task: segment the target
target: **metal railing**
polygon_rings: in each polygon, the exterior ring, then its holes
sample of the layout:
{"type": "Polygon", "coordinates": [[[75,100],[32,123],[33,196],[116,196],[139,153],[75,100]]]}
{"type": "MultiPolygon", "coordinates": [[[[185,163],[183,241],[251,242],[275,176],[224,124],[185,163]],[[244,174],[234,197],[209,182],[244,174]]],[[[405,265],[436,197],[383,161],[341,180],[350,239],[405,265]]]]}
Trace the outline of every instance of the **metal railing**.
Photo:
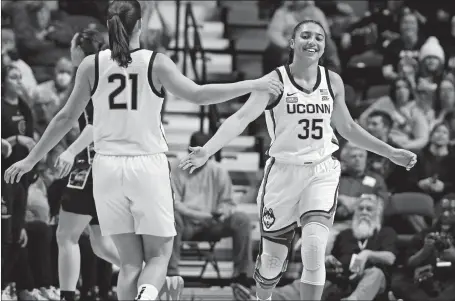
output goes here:
{"type": "MultiPolygon", "coordinates": [[[[184,22],[183,49],[179,49],[180,41],[179,29],[180,23],[180,15],[182,7],[181,0],[176,0],[176,28],[175,41],[176,49],[174,49],[176,55],[178,58],[178,52],[183,50],[183,66],[182,73],[187,76],[188,72],[188,59],[194,75],[196,83],[201,84],[207,83],[207,57],[206,52],[202,44],[201,36],[199,31],[200,27],[195,18],[191,1],[185,3],[184,22]],[[197,63],[200,58],[202,66],[199,71],[197,63]],[[188,29],[193,28],[192,34],[191,36],[188,29]],[[192,39],[193,43],[190,43],[190,39],[192,39]]],[[[208,117],[209,127],[209,133],[214,134],[217,130],[220,124],[220,115],[216,105],[211,105],[207,106],[201,106],[199,114],[200,122],[200,132],[204,132],[204,124],[206,117],[208,117]]],[[[221,154],[219,151],[215,156],[217,161],[221,161],[221,154]]]]}

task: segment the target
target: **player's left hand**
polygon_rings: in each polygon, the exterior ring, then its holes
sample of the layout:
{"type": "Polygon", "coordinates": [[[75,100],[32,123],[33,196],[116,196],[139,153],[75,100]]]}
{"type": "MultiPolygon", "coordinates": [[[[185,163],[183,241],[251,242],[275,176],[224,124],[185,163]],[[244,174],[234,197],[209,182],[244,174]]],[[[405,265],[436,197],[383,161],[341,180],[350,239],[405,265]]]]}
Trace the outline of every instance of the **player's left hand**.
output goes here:
{"type": "Polygon", "coordinates": [[[79,36],[79,33],[76,33],[73,37],[72,41],[71,42],[71,50],[70,50],[73,67],[78,67],[86,56],[81,47],[79,46],[81,45],[77,45],[77,40],[79,36]]]}
{"type": "Polygon", "coordinates": [[[417,160],[417,155],[410,151],[403,149],[394,149],[394,150],[389,158],[391,161],[397,165],[405,167],[408,171],[416,164],[417,160]]]}
{"type": "Polygon", "coordinates": [[[71,170],[73,166],[75,158],[75,157],[76,156],[69,151],[67,150],[60,154],[55,163],[55,166],[58,170],[57,178],[63,178],[67,176],[71,170]]]}
{"type": "Polygon", "coordinates": [[[202,166],[206,163],[209,158],[209,156],[206,150],[202,147],[188,147],[191,152],[189,155],[182,159],[178,167],[184,170],[190,168],[190,174],[196,169],[202,166]]]}
{"type": "Polygon", "coordinates": [[[31,171],[35,164],[28,159],[28,157],[24,159],[15,163],[11,166],[5,171],[4,178],[6,183],[13,184],[14,182],[18,183],[21,179],[23,175],[31,171]]]}

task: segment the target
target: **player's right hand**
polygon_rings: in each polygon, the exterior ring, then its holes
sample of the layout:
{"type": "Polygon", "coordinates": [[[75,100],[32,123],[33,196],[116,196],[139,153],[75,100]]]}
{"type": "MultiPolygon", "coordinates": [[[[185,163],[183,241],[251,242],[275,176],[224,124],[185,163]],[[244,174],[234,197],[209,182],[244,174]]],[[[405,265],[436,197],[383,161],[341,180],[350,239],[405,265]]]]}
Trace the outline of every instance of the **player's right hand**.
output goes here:
{"type": "Polygon", "coordinates": [[[253,81],[253,90],[255,91],[266,92],[271,94],[275,96],[276,97],[280,96],[283,90],[283,84],[278,78],[273,75],[273,73],[270,73],[258,79],[254,80],[253,81]]]}
{"type": "Polygon", "coordinates": [[[4,178],[6,183],[11,184],[15,183],[19,183],[23,175],[31,171],[33,168],[35,164],[34,163],[30,161],[29,157],[27,157],[22,160],[17,162],[12,165],[5,171],[4,178]]]}
{"type": "Polygon", "coordinates": [[[397,165],[405,167],[408,171],[416,164],[417,160],[417,155],[410,151],[403,149],[394,149],[394,150],[389,158],[391,161],[397,165]]]}
{"type": "Polygon", "coordinates": [[[73,166],[75,157],[76,156],[69,151],[67,150],[60,154],[55,163],[55,167],[56,167],[58,171],[57,176],[59,178],[63,178],[67,176],[71,170],[73,166]]]}
{"type": "Polygon", "coordinates": [[[181,168],[184,170],[190,168],[190,175],[196,169],[202,166],[206,163],[209,158],[209,156],[206,150],[202,147],[189,147],[189,150],[192,152],[180,161],[179,168],[181,168]]]}

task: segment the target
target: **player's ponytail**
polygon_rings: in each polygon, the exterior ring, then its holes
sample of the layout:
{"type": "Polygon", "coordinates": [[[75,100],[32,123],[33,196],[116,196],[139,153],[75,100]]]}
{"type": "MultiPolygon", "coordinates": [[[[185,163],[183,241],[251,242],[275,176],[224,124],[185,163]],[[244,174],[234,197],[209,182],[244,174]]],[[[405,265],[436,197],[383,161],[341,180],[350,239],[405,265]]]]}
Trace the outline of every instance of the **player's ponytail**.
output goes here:
{"type": "Polygon", "coordinates": [[[111,51],[111,58],[117,62],[119,66],[126,68],[132,61],[129,44],[132,34],[137,22],[141,19],[141,8],[139,2],[136,0],[130,0],[128,1],[112,1],[109,6],[108,11],[108,19],[107,23],[108,27],[109,47],[111,51]]]}
{"type": "Polygon", "coordinates": [[[108,20],[109,34],[109,43],[111,51],[111,58],[117,62],[121,67],[127,67],[132,61],[132,59],[129,50],[129,37],[118,15],[114,15],[108,20]]]}

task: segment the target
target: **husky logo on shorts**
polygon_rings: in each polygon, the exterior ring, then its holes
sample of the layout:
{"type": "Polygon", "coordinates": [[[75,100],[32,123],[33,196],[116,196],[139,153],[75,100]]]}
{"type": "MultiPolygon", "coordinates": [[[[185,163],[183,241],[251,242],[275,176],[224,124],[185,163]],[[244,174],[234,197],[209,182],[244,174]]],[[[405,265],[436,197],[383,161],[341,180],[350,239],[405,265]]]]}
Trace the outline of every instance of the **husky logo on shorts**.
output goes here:
{"type": "Polygon", "coordinates": [[[262,219],[263,221],[264,226],[268,229],[273,225],[275,221],[275,217],[272,209],[271,208],[267,209],[268,208],[264,208],[263,215],[262,219]]]}

